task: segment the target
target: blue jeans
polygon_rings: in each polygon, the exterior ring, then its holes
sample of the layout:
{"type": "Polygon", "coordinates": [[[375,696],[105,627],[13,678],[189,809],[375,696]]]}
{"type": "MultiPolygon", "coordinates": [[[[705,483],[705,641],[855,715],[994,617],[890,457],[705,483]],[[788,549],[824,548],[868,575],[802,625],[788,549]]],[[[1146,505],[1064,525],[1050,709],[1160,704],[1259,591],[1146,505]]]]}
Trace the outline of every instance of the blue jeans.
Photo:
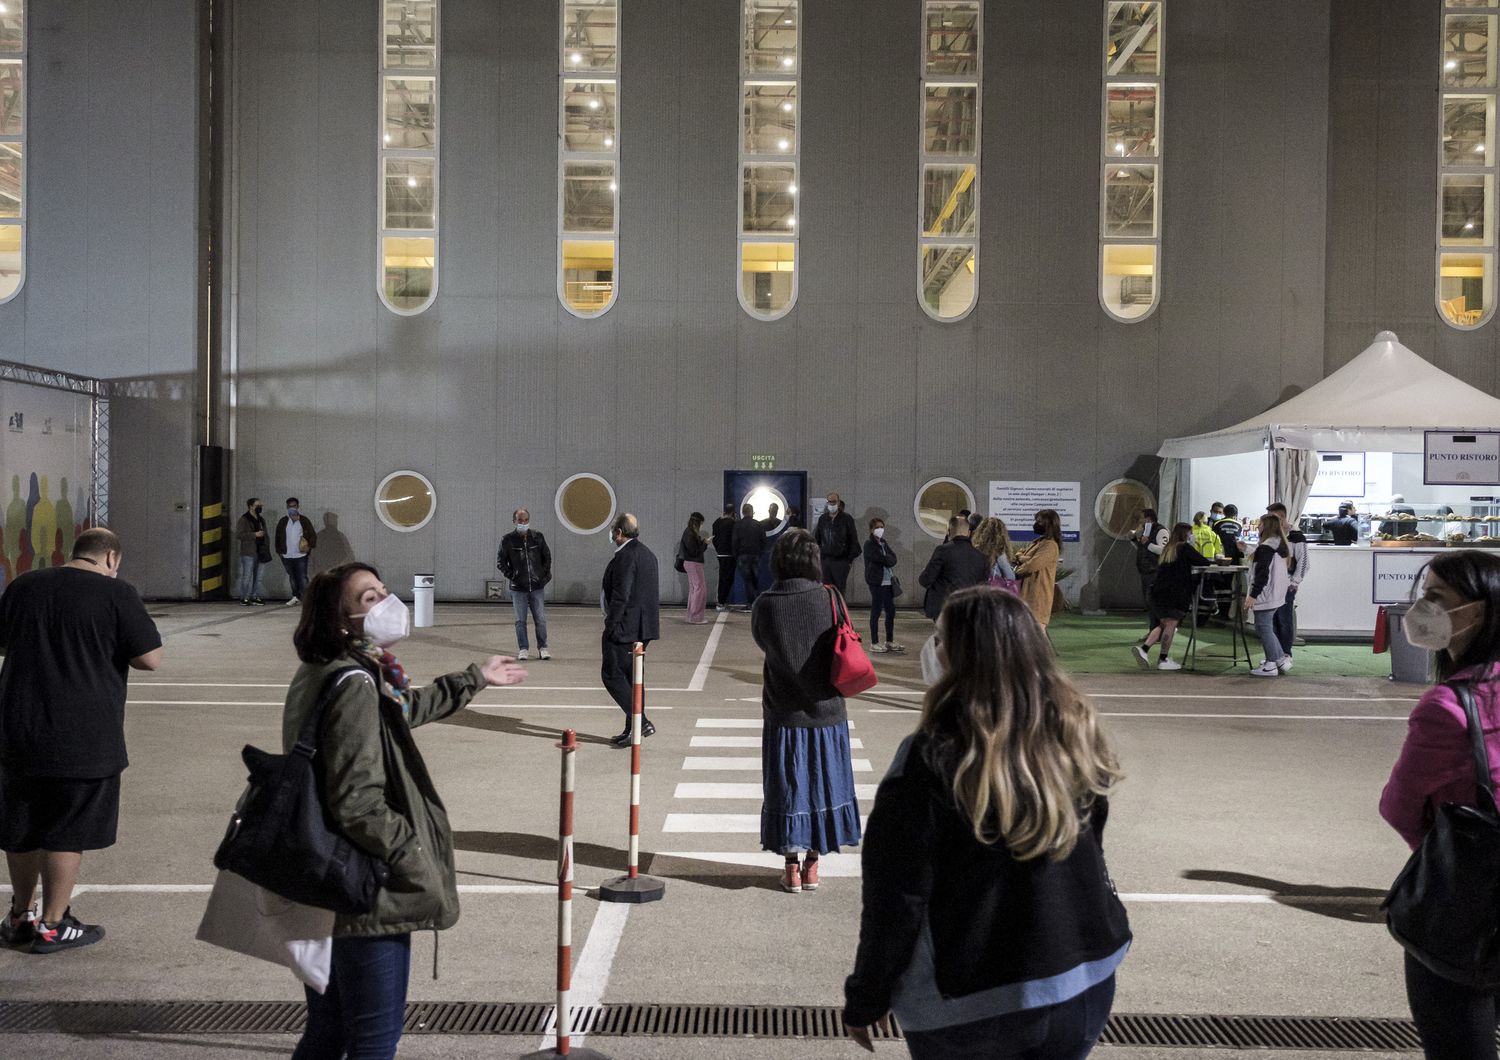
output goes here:
{"type": "Polygon", "coordinates": [[[1281,651],[1281,656],[1291,657],[1296,626],[1295,617],[1295,588],[1288,588],[1285,604],[1275,612],[1274,628],[1281,651]]]}
{"type": "Polygon", "coordinates": [[[297,558],[282,557],[282,562],[289,579],[291,597],[300,598],[305,592],[308,581],[308,556],[295,557],[297,558]]]}
{"type": "Polygon", "coordinates": [[[752,606],[760,593],[758,574],[759,570],[759,555],[741,555],[736,558],[736,566],[745,594],[745,606],[752,606]]]}
{"type": "Polygon", "coordinates": [[[1273,665],[1277,664],[1284,654],[1275,629],[1277,610],[1266,609],[1253,611],[1255,628],[1265,654],[1265,659],[1273,665]]]}
{"type": "Polygon", "coordinates": [[[410,963],[410,933],[388,936],[335,938],[332,945],[331,974],[325,993],[321,995],[306,987],[307,1026],[293,1054],[293,1060],[393,1060],[403,1027],[410,963]]]}
{"type": "Polygon", "coordinates": [[[512,589],[511,595],[515,617],[515,629],[518,648],[522,650],[529,650],[527,623],[528,609],[535,622],[538,647],[544,650],[547,646],[547,628],[543,595],[543,590],[523,591],[512,589]]]}
{"type": "Polygon", "coordinates": [[[895,609],[895,603],[893,585],[868,585],[871,595],[871,618],[872,644],[879,642],[879,618],[884,613],[886,632],[886,643],[893,641],[893,624],[895,609]]]}
{"type": "Polygon", "coordinates": [[[1114,998],[1115,980],[1112,976],[1068,1001],[1038,1009],[1025,1010],[967,1024],[925,1032],[906,1032],[906,1040],[912,1060],[1082,1060],[1087,1057],[1105,1028],[1114,998]]]}
{"type": "Polygon", "coordinates": [[[261,598],[262,594],[260,575],[263,566],[254,555],[240,555],[239,560],[239,572],[238,593],[240,600],[245,601],[261,598]]]}

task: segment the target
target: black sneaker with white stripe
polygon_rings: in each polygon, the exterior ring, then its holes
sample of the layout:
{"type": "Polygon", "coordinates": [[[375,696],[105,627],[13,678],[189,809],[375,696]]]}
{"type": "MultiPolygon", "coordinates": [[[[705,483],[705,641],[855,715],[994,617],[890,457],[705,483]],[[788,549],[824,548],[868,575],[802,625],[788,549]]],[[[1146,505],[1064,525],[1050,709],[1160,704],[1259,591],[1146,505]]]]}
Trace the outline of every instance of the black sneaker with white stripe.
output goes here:
{"type": "Polygon", "coordinates": [[[104,927],[97,925],[85,925],[73,916],[69,907],[62,919],[53,925],[41,920],[35,922],[35,937],[30,950],[36,954],[48,954],[90,945],[101,941],[105,934],[104,927]]]}

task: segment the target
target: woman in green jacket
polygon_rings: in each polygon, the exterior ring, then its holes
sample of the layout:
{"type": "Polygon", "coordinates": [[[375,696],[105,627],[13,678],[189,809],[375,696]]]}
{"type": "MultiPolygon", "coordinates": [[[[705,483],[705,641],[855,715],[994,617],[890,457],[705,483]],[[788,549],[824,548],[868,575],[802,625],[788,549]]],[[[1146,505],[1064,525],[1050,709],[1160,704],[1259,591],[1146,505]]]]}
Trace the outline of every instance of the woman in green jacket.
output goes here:
{"type": "Polygon", "coordinates": [[[343,1057],[383,1060],[394,1057],[402,1029],[409,971],[411,931],[452,927],[459,914],[451,833],[448,818],[413,739],[411,728],[458,712],[485,686],[519,684],[527,673],[503,655],[441,677],[426,687],[414,688],[389,648],[409,632],[407,607],[383,585],[374,567],[350,562],[317,575],[308,586],[293,641],[302,664],[290,684],[283,717],[283,748],[290,752],[308,714],[325,702],[318,726],[318,756],[326,811],[352,843],[387,862],[391,873],[369,913],[336,917],[329,983],[323,995],[307,989],[307,1025],[293,1060],[336,1060],[343,1057]]]}

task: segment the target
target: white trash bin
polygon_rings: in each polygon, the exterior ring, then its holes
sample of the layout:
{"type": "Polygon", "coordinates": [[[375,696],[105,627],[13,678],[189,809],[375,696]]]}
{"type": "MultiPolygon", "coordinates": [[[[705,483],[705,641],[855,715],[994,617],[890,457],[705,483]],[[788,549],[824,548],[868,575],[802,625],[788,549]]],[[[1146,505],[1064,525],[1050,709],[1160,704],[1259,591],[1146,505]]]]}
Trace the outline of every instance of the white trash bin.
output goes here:
{"type": "Polygon", "coordinates": [[[413,586],[414,610],[414,626],[418,628],[427,628],[433,626],[433,617],[435,576],[431,574],[415,574],[413,586]]]}

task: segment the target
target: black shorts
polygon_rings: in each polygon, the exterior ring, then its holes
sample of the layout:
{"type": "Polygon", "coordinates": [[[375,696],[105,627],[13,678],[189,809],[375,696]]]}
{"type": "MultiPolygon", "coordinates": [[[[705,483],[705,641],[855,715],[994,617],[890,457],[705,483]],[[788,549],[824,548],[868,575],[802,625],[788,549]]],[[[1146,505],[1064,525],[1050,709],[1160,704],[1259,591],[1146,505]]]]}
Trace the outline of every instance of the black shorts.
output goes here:
{"type": "Polygon", "coordinates": [[[1157,616],[1162,619],[1180,622],[1188,616],[1188,611],[1184,609],[1180,609],[1156,605],[1157,616]]]}
{"type": "Polygon", "coordinates": [[[78,779],[43,777],[20,777],[0,774],[0,850],[10,853],[28,853],[33,851],[72,852],[107,848],[115,844],[119,811],[120,776],[92,779],[78,779]]]}

